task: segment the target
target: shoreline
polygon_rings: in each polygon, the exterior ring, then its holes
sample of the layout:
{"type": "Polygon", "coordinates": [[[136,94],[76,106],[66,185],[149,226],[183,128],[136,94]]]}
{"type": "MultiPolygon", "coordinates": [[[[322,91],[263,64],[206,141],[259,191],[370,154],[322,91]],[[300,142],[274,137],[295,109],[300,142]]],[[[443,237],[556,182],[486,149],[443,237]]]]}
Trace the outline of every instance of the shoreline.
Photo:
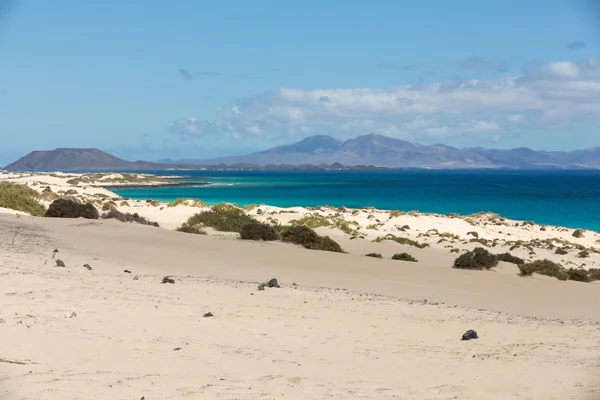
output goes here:
{"type": "MultiPolygon", "coordinates": [[[[278,207],[262,204],[241,207],[247,215],[260,221],[272,224],[288,225],[296,221],[341,240],[358,239],[372,244],[365,247],[375,247],[376,243],[402,240],[412,244],[407,247],[412,251],[421,244],[444,254],[453,253],[458,254],[472,249],[476,246],[483,246],[495,252],[510,252],[527,261],[546,258],[574,268],[600,268],[600,232],[584,230],[581,238],[574,237],[576,229],[505,218],[495,213],[483,212],[468,215],[427,213],[413,211],[383,210],[372,207],[355,208],[322,206],[318,207],[278,207]]],[[[172,184],[189,184],[185,182],[167,182],[161,177],[148,174],[121,174],[117,173],[95,174],[0,174],[0,179],[27,185],[48,198],[41,202],[47,207],[53,199],[69,194],[77,197],[84,202],[90,201],[103,213],[113,207],[123,213],[137,214],[169,230],[174,230],[195,214],[210,209],[207,204],[198,199],[179,199],[174,202],[166,202],[149,199],[137,200],[120,196],[108,189],[125,187],[172,184]],[[121,180],[118,185],[102,181],[107,179],[121,180]],[[122,182],[126,178],[143,182],[122,182]]]]}
{"type": "MultiPolygon", "coordinates": [[[[112,189],[145,188],[158,188],[181,187],[196,187],[207,186],[211,184],[208,182],[196,182],[192,183],[184,182],[174,182],[170,183],[160,183],[138,184],[133,184],[129,183],[104,185],[94,185],[94,187],[104,188],[108,190],[112,189]]],[[[116,192],[114,196],[117,196],[116,192]]]]}

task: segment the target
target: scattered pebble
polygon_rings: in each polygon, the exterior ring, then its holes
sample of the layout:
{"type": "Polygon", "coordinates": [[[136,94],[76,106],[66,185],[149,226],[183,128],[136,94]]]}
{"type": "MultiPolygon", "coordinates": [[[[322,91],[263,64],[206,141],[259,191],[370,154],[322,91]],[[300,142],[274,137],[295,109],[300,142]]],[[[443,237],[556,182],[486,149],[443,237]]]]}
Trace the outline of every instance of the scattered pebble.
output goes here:
{"type": "Polygon", "coordinates": [[[177,347],[172,350],[177,351],[178,351],[182,349],[183,348],[177,347]]]}
{"type": "Polygon", "coordinates": [[[56,261],[56,267],[65,267],[65,263],[62,260],[58,259],[56,261]]]}
{"type": "Polygon", "coordinates": [[[130,275],[131,271],[126,269],[125,268],[124,273],[129,273],[130,275]]]}
{"type": "Polygon", "coordinates": [[[208,312],[204,314],[203,317],[212,317],[215,315],[211,312],[208,312]]]}
{"type": "Polygon", "coordinates": [[[89,270],[92,270],[92,267],[88,264],[84,264],[83,267],[89,270]]]}
{"type": "Polygon", "coordinates": [[[162,281],[163,284],[166,283],[174,284],[176,282],[171,278],[169,277],[171,276],[165,276],[162,281]]]}
{"type": "Polygon", "coordinates": [[[72,312],[66,312],[64,315],[65,318],[72,318],[77,317],[77,314],[76,313],[71,311],[72,312]]]}
{"type": "Polygon", "coordinates": [[[276,278],[273,278],[269,280],[266,285],[267,287],[271,288],[275,287],[278,288],[280,287],[276,278]]]}
{"type": "Polygon", "coordinates": [[[133,280],[139,280],[139,276],[137,275],[136,274],[133,278],[133,280]]]}
{"type": "Polygon", "coordinates": [[[460,340],[466,340],[477,339],[479,338],[476,331],[472,330],[468,330],[465,334],[462,335],[462,339],[460,340]]]}

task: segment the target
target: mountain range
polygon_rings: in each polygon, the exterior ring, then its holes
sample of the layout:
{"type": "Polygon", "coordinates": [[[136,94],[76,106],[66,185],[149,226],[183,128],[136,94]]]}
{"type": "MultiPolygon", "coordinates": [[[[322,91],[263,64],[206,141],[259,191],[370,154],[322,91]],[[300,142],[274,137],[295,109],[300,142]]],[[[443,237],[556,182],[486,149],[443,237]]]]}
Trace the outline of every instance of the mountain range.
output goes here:
{"type": "Polygon", "coordinates": [[[478,147],[461,149],[440,144],[432,145],[422,145],[375,134],[367,134],[343,142],[325,134],[312,136],[291,144],[283,145],[246,155],[184,161],[162,160],[158,162],[137,161],[133,162],[122,159],[96,149],[58,149],[50,151],[35,151],[6,166],[7,170],[155,170],[175,168],[205,168],[312,169],[335,169],[344,168],[359,169],[386,168],[465,169],[600,169],[600,147],[567,152],[563,151],[537,151],[527,148],[503,150],[478,147]]]}

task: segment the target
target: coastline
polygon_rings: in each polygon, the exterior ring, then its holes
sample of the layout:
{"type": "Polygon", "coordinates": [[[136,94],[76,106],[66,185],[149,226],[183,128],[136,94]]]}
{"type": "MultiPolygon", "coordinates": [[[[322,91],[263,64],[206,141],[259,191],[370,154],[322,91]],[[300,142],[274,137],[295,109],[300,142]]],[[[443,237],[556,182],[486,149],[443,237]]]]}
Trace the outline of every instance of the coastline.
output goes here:
{"type": "Polygon", "coordinates": [[[360,397],[390,400],[397,398],[459,398],[473,400],[520,397],[534,399],[592,399],[597,393],[596,380],[600,318],[595,309],[599,283],[565,282],[545,276],[520,277],[516,265],[501,261],[491,272],[452,269],[454,259],[468,249],[483,247],[494,253],[506,252],[529,259],[561,259],[565,266],[591,268],[600,263],[600,253],[592,251],[600,240],[600,234],[586,230],[581,237],[573,237],[574,230],[506,219],[487,212],[466,217],[338,207],[282,208],[263,205],[243,208],[245,213],[263,222],[285,224],[301,220],[338,242],[346,253],[309,250],[287,243],[240,240],[238,234],[209,230],[205,236],[173,231],[192,214],[211,209],[199,201],[183,200],[173,203],[123,199],[105,188],[58,174],[13,175],[0,172],[0,180],[26,185],[40,194],[43,204],[65,195],[92,202],[102,213],[111,207],[158,222],[160,227],[103,219],[96,220],[36,217],[0,208],[0,271],[6,290],[0,300],[0,377],[9,376],[0,390],[5,399],[123,398],[238,397],[294,398],[300,400],[329,397],[350,400],[360,397]],[[396,261],[390,256],[403,251],[415,257],[418,262],[396,261]],[[478,340],[460,341],[462,333],[473,328],[480,334],[478,340]],[[257,289],[260,283],[276,277],[280,287],[257,289]],[[581,246],[591,251],[585,260],[577,256],[581,246]],[[555,255],[557,248],[569,247],[567,254],[555,255]],[[364,256],[372,251],[382,255],[382,259],[364,256]],[[390,233],[403,241],[385,240],[390,233]],[[58,258],[66,267],[54,267],[58,258]],[[174,283],[162,283],[167,275],[174,283]]]}

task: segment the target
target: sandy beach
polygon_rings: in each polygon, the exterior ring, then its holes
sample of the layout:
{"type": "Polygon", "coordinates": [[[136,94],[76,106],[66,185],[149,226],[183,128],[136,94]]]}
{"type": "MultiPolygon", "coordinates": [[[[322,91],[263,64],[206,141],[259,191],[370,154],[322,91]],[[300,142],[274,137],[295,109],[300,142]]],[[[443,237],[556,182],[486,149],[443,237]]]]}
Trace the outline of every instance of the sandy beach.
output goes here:
{"type": "MultiPolygon", "coordinates": [[[[246,212],[261,221],[283,224],[302,219],[313,222],[325,218],[329,224],[314,229],[340,243],[346,254],[307,250],[287,243],[243,241],[235,234],[210,231],[204,236],[174,231],[192,215],[208,208],[200,203],[171,204],[123,199],[90,180],[72,181],[81,174],[0,174],[0,180],[24,184],[45,195],[44,205],[68,193],[102,208],[111,201],[122,212],[136,213],[160,224],[160,228],[116,221],[33,217],[13,210],[0,209],[0,335],[0,395],[5,399],[357,399],[598,399],[600,345],[599,282],[562,281],[541,275],[521,278],[517,265],[503,262],[488,272],[452,269],[453,260],[461,253],[482,245],[496,253],[509,252],[528,261],[547,258],[569,267],[597,268],[600,264],[599,233],[586,231],[578,238],[571,229],[510,220],[491,214],[448,216],[369,209],[248,207],[246,212]],[[411,253],[419,262],[405,262],[388,259],[400,251],[411,253]],[[276,277],[281,287],[258,291],[257,284],[276,277]],[[461,335],[470,328],[476,330],[480,339],[461,342],[461,335]],[[391,234],[418,242],[419,246],[384,239],[391,234]],[[383,260],[364,256],[370,252],[382,253],[383,260]],[[65,268],[55,267],[56,259],[63,260],[65,268]],[[176,283],[160,283],[168,275],[176,283]],[[566,254],[556,254],[556,248],[566,249],[566,254]]],[[[136,178],[151,184],[153,178],[136,178]]]]}

